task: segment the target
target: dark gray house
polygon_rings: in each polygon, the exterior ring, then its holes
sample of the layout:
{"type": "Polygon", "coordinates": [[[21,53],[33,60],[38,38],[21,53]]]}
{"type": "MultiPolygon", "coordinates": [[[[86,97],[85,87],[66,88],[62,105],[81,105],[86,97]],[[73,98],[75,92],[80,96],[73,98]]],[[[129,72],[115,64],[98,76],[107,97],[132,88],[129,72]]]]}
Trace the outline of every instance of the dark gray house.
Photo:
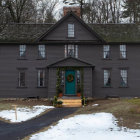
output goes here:
{"type": "Polygon", "coordinates": [[[0,34],[0,97],[5,98],[16,97],[20,98],[31,97],[53,97],[56,93],[56,87],[61,87],[64,96],[76,96],[76,95],[80,87],[85,97],[104,97],[109,96],[132,97],[140,97],[140,25],[134,24],[92,24],[88,25],[82,21],[79,17],[72,12],[70,12],[55,24],[15,24],[7,25],[4,30],[0,34]]]}

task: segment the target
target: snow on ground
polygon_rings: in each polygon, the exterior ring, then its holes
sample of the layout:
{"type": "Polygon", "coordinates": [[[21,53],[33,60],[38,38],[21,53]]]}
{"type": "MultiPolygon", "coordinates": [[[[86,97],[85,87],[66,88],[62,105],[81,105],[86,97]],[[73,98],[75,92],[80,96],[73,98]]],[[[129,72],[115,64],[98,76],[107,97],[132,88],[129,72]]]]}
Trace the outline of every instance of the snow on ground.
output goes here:
{"type": "Polygon", "coordinates": [[[50,140],[86,140],[84,139],[89,140],[140,140],[140,130],[136,130],[130,129],[123,127],[119,127],[118,128],[116,119],[112,114],[108,113],[97,113],[95,114],[81,115],[77,115],[68,119],[64,119],[60,120],[56,126],[51,126],[51,128],[47,131],[38,133],[31,136],[30,140],[45,140],[43,139],[50,140]]]}
{"type": "Polygon", "coordinates": [[[99,104],[94,104],[91,106],[95,107],[100,105],[99,104]]]}
{"type": "Polygon", "coordinates": [[[10,120],[10,122],[19,122],[26,121],[33,118],[37,116],[41,113],[49,109],[55,108],[53,106],[49,106],[39,105],[37,106],[33,106],[33,108],[26,108],[28,107],[24,108],[17,108],[17,119],[16,121],[15,114],[15,110],[6,110],[0,111],[0,117],[5,119],[6,120],[10,120]]]}

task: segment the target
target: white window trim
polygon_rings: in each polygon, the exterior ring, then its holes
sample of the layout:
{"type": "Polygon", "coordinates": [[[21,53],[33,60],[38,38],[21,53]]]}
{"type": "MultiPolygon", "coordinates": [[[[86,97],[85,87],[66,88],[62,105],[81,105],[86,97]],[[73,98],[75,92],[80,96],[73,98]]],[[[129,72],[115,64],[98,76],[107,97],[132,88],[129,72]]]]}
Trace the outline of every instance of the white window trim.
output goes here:
{"type": "Polygon", "coordinates": [[[68,26],[68,37],[75,37],[75,27],[73,23],[69,23],[68,26]]]}
{"type": "Polygon", "coordinates": [[[43,69],[39,69],[38,72],[38,87],[45,87],[45,70],[43,69]],[[43,74],[43,84],[44,85],[40,86],[40,75],[42,70],[43,74]]]}

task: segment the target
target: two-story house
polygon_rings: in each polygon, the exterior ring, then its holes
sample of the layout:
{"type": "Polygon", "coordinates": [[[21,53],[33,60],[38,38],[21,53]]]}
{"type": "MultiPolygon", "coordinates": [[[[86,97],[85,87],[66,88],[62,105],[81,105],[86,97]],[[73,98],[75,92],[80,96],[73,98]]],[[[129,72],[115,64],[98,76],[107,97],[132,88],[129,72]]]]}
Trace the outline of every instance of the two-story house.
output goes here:
{"type": "Polygon", "coordinates": [[[0,34],[0,97],[7,98],[14,97],[12,98],[39,97],[53,97],[56,93],[56,87],[59,84],[63,91],[63,96],[76,96],[79,85],[82,90],[85,97],[104,97],[108,96],[131,97],[140,96],[140,25],[134,24],[86,24],[73,12],[69,12],[59,21],[55,24],[11,24],[6,26],[4,30],[0,34]]]}

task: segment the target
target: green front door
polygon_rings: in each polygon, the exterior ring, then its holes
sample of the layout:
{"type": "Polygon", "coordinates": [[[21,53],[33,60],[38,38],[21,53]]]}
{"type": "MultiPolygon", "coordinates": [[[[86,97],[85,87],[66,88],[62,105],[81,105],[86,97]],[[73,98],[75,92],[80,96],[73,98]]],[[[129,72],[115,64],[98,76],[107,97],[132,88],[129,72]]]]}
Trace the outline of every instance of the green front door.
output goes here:
{"type": "Polygon", "coordinates": [[[75,82],[76,81],[75,78],[75,71],[73,70],[66,70],[65,75],[65,94],[68,95],[76,95],[76,91],[75,82]]]}

